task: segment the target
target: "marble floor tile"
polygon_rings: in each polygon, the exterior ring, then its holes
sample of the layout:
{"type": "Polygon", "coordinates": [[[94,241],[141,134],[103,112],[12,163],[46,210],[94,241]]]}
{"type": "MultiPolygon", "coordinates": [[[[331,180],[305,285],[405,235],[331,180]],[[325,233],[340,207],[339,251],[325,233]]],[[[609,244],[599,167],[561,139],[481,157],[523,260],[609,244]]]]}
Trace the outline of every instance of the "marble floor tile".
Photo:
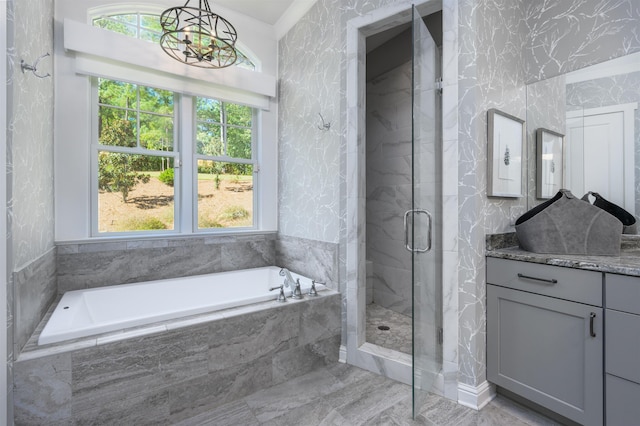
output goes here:
{"type": "Polygon", "coordinates": [[[409,354],[412,354],[412,326],[411,317],[396,312],[374,303],[366,305],[366,341],[375,345],[409,354]],[[378,326],[385,326],[390,328],[387,330],[380,330],[378,326]]]}
{"type": "Polygon", "coordinates": [[[256,426],[260,424],[245,401],[242,399],[224,405],[215,409],[198,415],[174,424],[174,426],[197,426],[220,425],[233,425],[256,426]]]}
{"type": "Polygon", "coordinates": [[[433,394],[429,395],[416,420],[412,420],[412,392],[411,387],[364,370],[345,364],[333,364],[267,389],[262,390],[235,401],[198,414],[177,424],[181,426],[249,426],[259,425],[272,426],[461,426],[550,426],[557,425],[552,420],[500,395],[479,412],[462,406],[455,402],[433,394]]]}
{"type": "Polygon", "coordinates": [[[314,402],[318,400],[324,395],[334,393],[345,386],[324,368],[315,371],[288,381],[248,396],[245,400],[259,421],[264,422],[283,416],[290,411],[314,402]]]}

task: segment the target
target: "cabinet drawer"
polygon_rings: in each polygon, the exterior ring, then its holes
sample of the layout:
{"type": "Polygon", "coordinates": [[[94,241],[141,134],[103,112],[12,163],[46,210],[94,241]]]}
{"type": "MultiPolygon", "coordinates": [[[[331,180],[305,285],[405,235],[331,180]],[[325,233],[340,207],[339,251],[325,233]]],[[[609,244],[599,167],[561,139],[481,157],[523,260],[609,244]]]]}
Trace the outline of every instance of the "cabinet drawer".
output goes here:
{"type": "Polygon", "coordinates": [[[637,425],[640,418],[640,404],[637,403],[640,401],[640,384],[635,383],[610,375],[606,375],[606,422],[607,426],[622,426],[637,425]]]}
{"type": "Polygon", "coordinates": [[[548,296],[602,307],[602,273],[598,272],[533,263],[496,258],[487,258],[487,283],[548,296]]]}
{"type": "Polygon", "coordinates": [[[606,284],[606,300],[607,308],[638,314],[640,314],[640,277],[635,277],[611,274],[606,274],[605,280],[606,284]]]}
{"type": "Polygon", "coordinates": [[[630,380],[640,383],[640,336],[640,315],[634,315],[607,309],[605,314],[606,356],[606,372],[630,380]]]}

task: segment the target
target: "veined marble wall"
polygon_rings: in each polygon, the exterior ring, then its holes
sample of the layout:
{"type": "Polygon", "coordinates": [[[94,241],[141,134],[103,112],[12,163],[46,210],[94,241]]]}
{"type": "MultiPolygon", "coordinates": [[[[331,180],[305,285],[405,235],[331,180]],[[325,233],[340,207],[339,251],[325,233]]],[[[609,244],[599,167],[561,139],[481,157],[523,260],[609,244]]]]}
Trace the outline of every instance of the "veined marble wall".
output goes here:
{"type": "Polygon", "coordinates": [[[410,61],[390,71],[367,82],[366,177],[366,259],[371,262],[371,274],[366,278],[371,280],[373,302],[381,306],[409,316],[412,314],[412,254],[405,249],[403,221],[404,213],[412,208],[411,173],[411,116],[411,92],[412,62],[410,61]]]}

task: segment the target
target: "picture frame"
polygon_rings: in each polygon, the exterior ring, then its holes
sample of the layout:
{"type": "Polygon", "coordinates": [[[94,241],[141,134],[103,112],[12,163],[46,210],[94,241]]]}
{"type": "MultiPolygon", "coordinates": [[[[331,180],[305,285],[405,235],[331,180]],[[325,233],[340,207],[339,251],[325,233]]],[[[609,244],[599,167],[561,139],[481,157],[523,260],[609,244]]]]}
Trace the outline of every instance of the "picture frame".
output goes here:
{"type": "Polygon", "coordinates": [[[487,114],[488,136],[488,153],[487,162],[488,168],[487,185],[487,196],[492,197],[518,198],[523,196],[523,159],[525,136],[525,121],[519,118],[496,109],[489,109],[487,114]]]}
{"type": "Polygon", "coordinates": [[[551,199],[563,186],[564,182],[565,150],[564,135],[548,129],[542,128],[536,129],[536,199],[551,199]]]}

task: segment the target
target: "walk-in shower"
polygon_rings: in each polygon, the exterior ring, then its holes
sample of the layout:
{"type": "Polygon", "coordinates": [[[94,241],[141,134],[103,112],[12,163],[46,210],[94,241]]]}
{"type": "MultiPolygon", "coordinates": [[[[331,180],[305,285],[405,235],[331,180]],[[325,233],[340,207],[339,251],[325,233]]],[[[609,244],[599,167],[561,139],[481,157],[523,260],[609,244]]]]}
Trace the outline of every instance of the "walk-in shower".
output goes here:
{"type": "Polygon", "coordinates": [[[421,402],[442,375],[443,300],[442,293],[442,150],[441,63],[442,15],[440,2],[427,2],[418,9],[412,8],[400,11],[349,33],[348,46],[357,46],[358,55],[349,55],[350,62],[347,76],[358,81],[348,80],[348,142],[357,141],[355,150],[348,159],[348,177],[357,177],[347,193],[355,195],[348,202],[350,244],[347,255],[347,361],[414,385],[414,414],[418,411],[421,402]],[[366,100],[353,106],[354,92],[356,100],[366,100]]]}

